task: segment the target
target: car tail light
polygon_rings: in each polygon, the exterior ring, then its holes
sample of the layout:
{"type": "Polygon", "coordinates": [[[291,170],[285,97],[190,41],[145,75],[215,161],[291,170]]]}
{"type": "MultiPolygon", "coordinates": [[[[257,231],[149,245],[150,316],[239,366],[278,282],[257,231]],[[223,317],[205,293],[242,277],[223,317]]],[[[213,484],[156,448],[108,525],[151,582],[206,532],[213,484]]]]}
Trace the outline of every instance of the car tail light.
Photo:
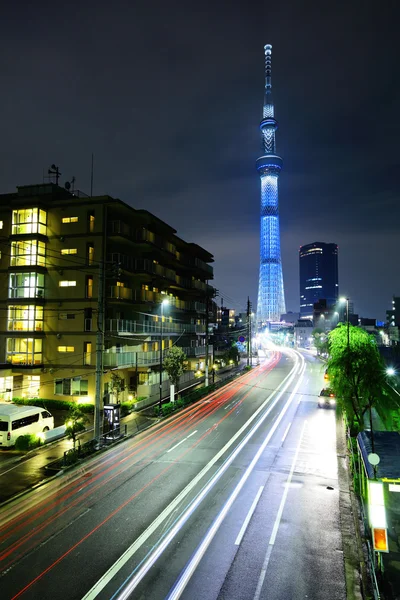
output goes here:
{"type": "Polygon", "coordinates": [[[333,398],[334,396],[334,394],[330,394],[330,397],[333,398]]]}
{"type": "Polygon", "coordinates": [[[10,441],[11,437],[11,435],[9,431],[7,434],[7,441],[10,441]]]}

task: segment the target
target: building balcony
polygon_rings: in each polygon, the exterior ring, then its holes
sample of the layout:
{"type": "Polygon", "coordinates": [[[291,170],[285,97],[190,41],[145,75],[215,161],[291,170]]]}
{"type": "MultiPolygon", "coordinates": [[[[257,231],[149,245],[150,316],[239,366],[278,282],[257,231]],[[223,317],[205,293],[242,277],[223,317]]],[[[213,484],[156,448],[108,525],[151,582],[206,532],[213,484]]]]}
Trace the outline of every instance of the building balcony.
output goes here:
{"type": "Polygon", "coordinates": [[[152,275],[158,275],[159,277],[167,279],[173,282],[176,282],[176,275],[175,271],[148,259],[138,259],[119,253],[110,253],[107,258],[108,261],[119,265],[123,269],[131,272],[140,273],[148,273],[152,275]]]}
{"type": "MultiPolygon", "coordinates": [[[[114,349],[104,352],[103,357],[103,366],[109,368],[122,367],[129,368],[156,365],[160,364],[160,351],[142,352],[118,352],[114,349]]],[[[196,347],[183,347],[182,349],[187,357],[196,357],[205,356],[206,350],[206,346],[200,346],[196,347]]],[[[163,357],[168,352],[168,348],[163,350],[163,357]]],[[[209,346],[209,353],[212,354],[212,346],[209,346]]]]}
{"type": "MultiPolygon", "coordinates": [[[[161,325],[160,321],[156,322],[141,322],[128,320],[114,319],[106,319],[106,331],[110,331],[128,335],[130,334],[153,335],[161,334],[161,325]]],[[[167,320],[163,322],[163,334],[166,336],[186,333],[191,334],[205,334],[205,325],[178,323],[171,323],[167,320]]]]}
{"type": "Polygon", "coordinates": [[[133,295],[132,290],[133,289],[123,287],[121,286],[111,286],[109,289],[108,297],[113,299],[126,300],[132,300],[133,295]]]}

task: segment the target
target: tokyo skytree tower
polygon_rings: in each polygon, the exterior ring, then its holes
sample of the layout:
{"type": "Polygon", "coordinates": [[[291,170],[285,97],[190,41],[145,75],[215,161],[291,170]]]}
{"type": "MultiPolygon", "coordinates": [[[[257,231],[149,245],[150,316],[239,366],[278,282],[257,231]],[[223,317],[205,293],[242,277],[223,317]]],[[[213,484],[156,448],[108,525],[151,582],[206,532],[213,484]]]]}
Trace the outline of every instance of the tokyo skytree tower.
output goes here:
{"type": "Polygon", "coordinates": [[[256,166],[261,179],[261,216],[259,284],[257,310],[257,320],[258,328],[265,326],[268,322],[280,320],[281,314],[286,313],[282,270],[280,241],[278,194],[278,181],[283,162],[281,157],[276,154],[276,145],[275,134],[277,127],[277,122],[274,117],[274,106],[272,96],[271,69],[271,56],[272,46],[267,44],[264,48],[265,52],[265,93],[263,111],[263,118],[260,124],[263,147],[263,154],[256,162],[256,166]]]}

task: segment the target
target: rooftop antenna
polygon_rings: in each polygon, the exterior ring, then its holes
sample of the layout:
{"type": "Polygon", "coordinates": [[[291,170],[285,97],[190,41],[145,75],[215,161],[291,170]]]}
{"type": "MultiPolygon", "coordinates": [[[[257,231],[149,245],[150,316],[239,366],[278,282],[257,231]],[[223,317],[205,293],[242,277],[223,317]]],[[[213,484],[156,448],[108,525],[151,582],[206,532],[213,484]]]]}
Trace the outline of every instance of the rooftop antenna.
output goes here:
{"type": "Polygon", "coordinates": [[[58,167],[54,164],[52,164],[50,168],[48,170],[49,179],[51,179],[54,175],[56,180],[56,185],[58,185],[59,178],[61,174],[58,167]]]}

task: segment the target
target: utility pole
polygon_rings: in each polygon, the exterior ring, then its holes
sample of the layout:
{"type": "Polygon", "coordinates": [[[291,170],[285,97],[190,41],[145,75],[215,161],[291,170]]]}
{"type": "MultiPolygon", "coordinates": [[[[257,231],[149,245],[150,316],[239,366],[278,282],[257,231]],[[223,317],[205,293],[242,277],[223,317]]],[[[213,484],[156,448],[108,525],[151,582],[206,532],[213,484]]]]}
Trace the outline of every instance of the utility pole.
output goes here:
{"type": "Polygon", "coordinates": [[[209,327],[209,313],[208,290],[208,279],[206,282],[206,314],[205,325],[206,325],[205,340],[205,387],[208,387],[209,383],[209,364],[208,366],[209,358],[209,335],[208,331],[209,327]]]}
{"type": "Polygon", "coordinates": [[[103,357],[104,339],[104,276],[105,272],[104,267],[104,262],[100,260],[98,275],[98,305],[97,324],[96,347],[96,360],[95,383],[95,400],[94,423],[94,438],[100,444],[101,428],[101,415],[103,407],[102,396],[103,357]]]}

